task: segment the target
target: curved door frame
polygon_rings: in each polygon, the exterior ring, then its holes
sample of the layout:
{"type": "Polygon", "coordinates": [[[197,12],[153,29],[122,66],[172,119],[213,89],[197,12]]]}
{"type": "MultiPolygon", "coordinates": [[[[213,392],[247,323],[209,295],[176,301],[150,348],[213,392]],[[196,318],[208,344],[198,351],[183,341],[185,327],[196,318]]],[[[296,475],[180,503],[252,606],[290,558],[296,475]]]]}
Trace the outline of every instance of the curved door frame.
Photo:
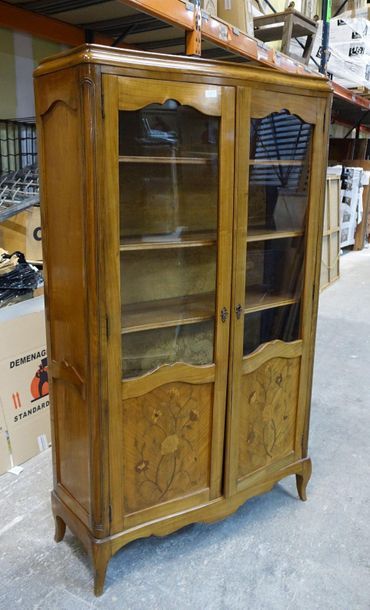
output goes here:
{"type": "Polygon", "coordinates": [[[109,394],[109,415],[110,425],[109,438],[111,505],[111,534],[128,527],[187,508],[212,500],[221,494],[223,461],[226,393],[229,351],[229,337],[230,315],[224,323],[220,318],[220,311],[225,306],[230,312],[231,292],[232,226],[233,193],[235,88],[187,82],[181,82],[120,76],[103,75],[105,154],[105,171],[106,181],[105,200],[107,215],[104,256],[106,268],[105,273],[107,319],[109,326],[109,335],[106,351],[109,394]],[[132,110],[154,103],[162,103],[169,99],[174,99],[181,104],[192,106],[205,114],[220,117],[218,235],[216,298],[214,344],[214,364],[199,366],[183,364],[165,365],[140,377],[121,381],[121,332],[119,248],[119,195],[118,172],[118,110],[132,110]],[[173,500],[133,513],[127,517],[125,513],[123,486],[126,481],[122,437],[124,423],[122,401],[133,398],[170,382],[182,382],[192,384],[214,383],[213,392],[213,408],[211,412],[211,446],[209,487],[197,494],[173,500]]]}
{"type": "Polygon", "coordinates": [[[307,456],[308,417],[312,372],[314,337],[316,323],[318,290],[317,283],[318,272],[316,260],[320,260],[322,228],[320,222],[322,216],[324,193],[324,162],[326,151],[323,147],[327,127],[325,117],[328,102],[326,98],[321,99],[281,92],[272,94],[268,90],[239,87],[237,91],[237,116],[236,173],[237,179],[235,184],[234,247],[233,253],[234,261],[230,362],[230,379],[228,389],[228,401],[225,461],[225,480],[226,494],[230,496],[265,478],[268,473],[272,473],[294,461],[307,456]],[[261,345],[248,356],[243,356],[244,315],[237,317],[236,310],[239,304],[243,305],[245,297],[246,252],[248,203],[250,128],[251,118],[259,118],[285,110],[314,126],[312,137],[309,186],[305,235],[305,256],[300,319],[300,339],[290,342],[276,340],[261,345]],[[294,435],[292,439],[293,451],[283,457],[240,477],[238,471],[240,440],[240,417],[243,409],[248,409],[248,405],[241,391],[242,376],[254,373],[268,361],[273,362],[274,358],[294,360],[300,358],[298,388],[294,385],[293,391],[296,397],[294,435]]]}

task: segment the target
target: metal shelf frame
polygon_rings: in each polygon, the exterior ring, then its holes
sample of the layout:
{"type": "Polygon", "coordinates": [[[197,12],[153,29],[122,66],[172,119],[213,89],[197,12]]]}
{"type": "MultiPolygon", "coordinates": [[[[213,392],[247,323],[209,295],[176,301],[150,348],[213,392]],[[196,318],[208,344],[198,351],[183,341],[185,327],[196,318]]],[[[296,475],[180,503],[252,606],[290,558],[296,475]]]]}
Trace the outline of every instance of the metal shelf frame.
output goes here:
{"type": "MultiPolygon", "coordinates": [[[[211,16],[200,8],[200,0],[187,1],[183,0],[117,0],[117,2],[136,11],[150,16],[158,21],[158,28],[160,23],[175,27],[184,33],[184,52],[188,55],[202,55],[202,41],[217,47],[208,51],[208,57],[217,56],[217,49],[225,51],[222,58],[240,61],[249,61],[284,72],[320,76],[317,72],[297,61],[267,46],[267,45],[219,18],[211,16]]],[[[85,27],[72,24],[50,16],[51,12],[47,7],[33,11],[27,9],[28,4],[12,4],[0,0],[0,26],[25,31],[34,35],[75,46],[87,42],[125,47],[125,33],[118,37],[94,30],[94,22],[85,27]]],[[[370,110],[370,101],[355,94],[336,83],[332,83],[333,91],[336,98],[365,110],[370,110]]],[[[154,46],[149,43],[147,47],[154,51],[154,46]]]]}
{"type": "MultiPolygon", "coordinates": [[[[159,3],[154,0],[120,0],[120,2],[164,20],[173,25],[176,17],[176,26],[182,25],[187,32],[186,53],[192,55],[201,55],[201,45],[202,39],[209,41],[233,54],[238,55],[252,61],[257,62],[267,67],[272,68],[285,72],[310,75],[319,74],[297,61],[273,49],[230,24],[216,17],[212,17],[200,8],[198,0],[194,3],[177,0],[163,0],[159,3]],[[197,44],[194,46],[194,41],[189,34],[193,31],[197,31],[197,44]],[[160,11],[157,10],[160,3],[160,11]]],[[[365,110],[370,110],[370,100],[364,98],[336,83],[332,82],[334,96],[359,107],[365,110]]]]}

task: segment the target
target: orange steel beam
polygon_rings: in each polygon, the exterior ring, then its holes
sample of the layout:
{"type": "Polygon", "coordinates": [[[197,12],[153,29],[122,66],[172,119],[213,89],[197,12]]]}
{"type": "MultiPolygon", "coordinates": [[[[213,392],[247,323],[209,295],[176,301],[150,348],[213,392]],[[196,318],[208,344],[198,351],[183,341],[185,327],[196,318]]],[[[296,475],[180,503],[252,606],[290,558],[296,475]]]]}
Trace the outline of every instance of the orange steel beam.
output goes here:
{"type": "MultiPolygon", "coordinates": [[[[16,30],[23,31],[36,36],[64,44],[74,46],[84,44],[86,32],[83,28],[69,24],[53,18],[47,17],[31,11],[17,7],[1,0],[0,1],[0,26],[16,30]]],[[[112,44],[113,39],[109,37],[99,34],[94,34],[94,43],[108,45],[112,44]]]]}
{"type": "Polygon", "coordinates": [[[187,10],[185,3],[178,0],[118,0],[122,5],[129,6],[139,11],[147,13],[156,18],[166,22],[176,27],[182,28],[186,30],[194,30],[194,15],[193,10],[187,10]]]}
{"type": "Polygon", "coordinates": [[[335,96],[339,98],[343,99],[350,103],[354,104],[363,108],[363,109],[370,110],[370,100],[367,99],[356,94],[350,90],[338,84],[339,83],[331,82],[335,96]]]}
{"type": "Polygon", "coordinates": [[[299,62],[271,48],[246,34],[230,24],[218,18],[208,16],[207,19],[203,18],[201,24],[202,38],[210,41],[218,46],[222,47],[233,53],[239,54],[247,58],[260,64],[286,72],[312,75],[310,71],[306,71],[305,66],[299,62]]]}
{"type": "Polygon", "coordinates": [[[202,15],[200,7],[200,3],[199,0],[194,3],[193,31],[186,31],[185,42],[185,51],[187,55],[194,55],[201,56],[202,43],[201,30],[201,25],[202,15]]]}

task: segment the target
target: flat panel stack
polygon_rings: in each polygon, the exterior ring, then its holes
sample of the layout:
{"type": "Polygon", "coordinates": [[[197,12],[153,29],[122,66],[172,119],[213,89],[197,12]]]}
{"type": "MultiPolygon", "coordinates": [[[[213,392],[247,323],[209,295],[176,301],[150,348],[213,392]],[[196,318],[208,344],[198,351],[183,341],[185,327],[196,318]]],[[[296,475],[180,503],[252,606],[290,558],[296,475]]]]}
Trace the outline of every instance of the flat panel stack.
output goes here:
{"type": "Polygon", "coordinates": [[[341,209],[341,231],[340,246],[345,247],[354,245],[355,241],[355,234],[360,206],[362,213],[362,193],[361,182],[363,169],[355,167],[344,167],[342,174],[341,209]]]}
{"type": "Polygon", "coordinates": [[[370,188],[369,184],[370,176],[370,161],[363,159],[352,160],[344,161],[343,165],[362,169],[361,181],[360,197],[357,218],[357,224],[355,234],[354,250],[361,250],[369,239],[370,219],[369,215],[370,211],[370,188]]]}
{"type": "Polygon", "coordinates": [[[323,233],[322,256],[321,266],[320,289],[322,290],[339,278],[340,272],[340,265],[339,261],[340,257],[340,214],[341,192],[341,180],[342,166],[335,166],[328,169],[326,183],[325,206],[324,214],[323,233]]]}

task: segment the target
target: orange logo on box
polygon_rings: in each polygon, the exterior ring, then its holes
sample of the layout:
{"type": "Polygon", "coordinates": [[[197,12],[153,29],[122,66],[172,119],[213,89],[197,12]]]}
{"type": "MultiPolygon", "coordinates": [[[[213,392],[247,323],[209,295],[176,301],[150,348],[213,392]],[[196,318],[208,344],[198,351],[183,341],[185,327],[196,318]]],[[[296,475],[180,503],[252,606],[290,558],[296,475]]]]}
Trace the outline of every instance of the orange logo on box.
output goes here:
{"type": "MultiPolygon", "coordinates": [[[[31,382],[30,387],[30,391],[32,398],[31,403],[49,394],[48,377],[48,369],[47,358],[43,358],[31,382]]],[[[20,397],[19,392],[12,393],[12,398],[13,404],[15,409],[21,409],[22,405],[20,397]]]]}
{"type": "Polygon", "coordinates": [[[39,366],[31,383],[30,389],[33,399],[36,400],[49,394],[49,390],[48,381],[48,369],[47,358],[43,358],[39,366]]]}

